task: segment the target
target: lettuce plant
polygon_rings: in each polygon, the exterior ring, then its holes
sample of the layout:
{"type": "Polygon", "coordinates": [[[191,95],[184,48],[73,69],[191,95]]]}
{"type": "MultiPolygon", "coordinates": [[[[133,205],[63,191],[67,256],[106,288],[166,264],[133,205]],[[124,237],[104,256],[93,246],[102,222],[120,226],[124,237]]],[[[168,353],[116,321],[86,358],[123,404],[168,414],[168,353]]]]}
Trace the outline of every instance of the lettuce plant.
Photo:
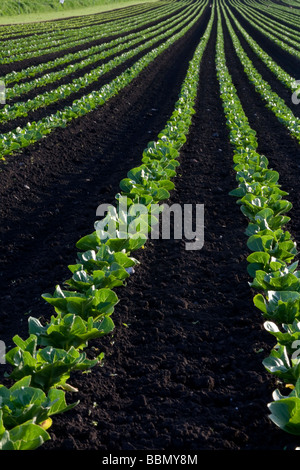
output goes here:
{"type": "Polygon", "coordinates": [[[273,400],[275,400],[267,405],[270,411],[270,419],[279,427],[286,432],[295,435],[300,435],[300,379],[297,379],[295,386],[288,396],[284,395],[277,390],[273,391],[273,400]]]}
{"type": "MultiPolygon", "coordinates": [[[[52,396],[54,390],[76,390],[67,382],[72,371],[87,370],[102,361],[103,353],[94,360],[89,360],[79,350],[84,348],[90,338],[110,332],[113,326],[110,316],[118,299],[110,288],[102,287],[102,282],[122,282],[126,279],[125,272],[138,262],[131,256],[131,252],[142,247],[147,236],[132,236],[125,238],[120,237],[110,238],[107,230],[108,239],[102,238],[98,223],[94,223],[96,230],[91,234],[81,238],[76,245],[79,251],[76,264],[68,266],[73,276],[65,282],[66,289],[57,286],[53,295],[43,294],[43,299],[53,306],[56,313],[48,324],[43,326],[39,320],[30,317],[29,321],[30,337],[23,341],[18,335],[13,338],[16,346],[6,354],[7,362],[12,365],[13,369],[9,377],[17,381],[24,380],[30,376],[30,387],[38,388],[45,394],[38,397],[43,401],[40,408],[44,407],[44,396],[52,396]]],[[[149,145],[143,155],[143,165],[132,170],[127,176],[130,182],[129,187],[126,181],[121,184],[121,192],[115,196],[118,203],[124,196],[128,196],[129,206],[139,203],[148,205],[162,200],[162,196],[169,197],[169,191],[175,187],[169,180],[175,175],[175,170],[179,163],[175,160],[179,155],[178,151],[185,141],[185,136],[188,132],[197,92],[201,59],[210,36],[214,20],[214,8],[206,30],[189,65],[188,72],[173,114],[162,132],[158,141],[149,145]]],[[[3,424],[3,412],[0,407],[0,449],[15,449],[36,448],[49,438],[43,421],[42,425],[37,425],[34,418],[7,431],[3,424]]],[[[200,18],[199,13],[191,23],[172,39],[152,52],[115,80],[111,87],[105,87],[109,94],[118,92],[124,84],[123,79],[128,83],[152,60],[189,29],[200,18]]],[[[149,220],[137,215],[138,224],[144,223],[147,230],[149,220]]],[[[85,112],[81,113],[77,102],[78,109],[70,109],[70,120],[77,112],[82,116],[85,112]]],[[[43,409],[34,411],[44,418],[43,409]]],[[[117,211],[110,211],[110,216],[115,217],[117,211]]],[[[99,93],[91,95],[99,101],[99,93]]],[[[116,221],[120,224],[123,220],[122,215],[116,221]]],[[[101,104],[105,101],[100,93],[101,104]]]]}

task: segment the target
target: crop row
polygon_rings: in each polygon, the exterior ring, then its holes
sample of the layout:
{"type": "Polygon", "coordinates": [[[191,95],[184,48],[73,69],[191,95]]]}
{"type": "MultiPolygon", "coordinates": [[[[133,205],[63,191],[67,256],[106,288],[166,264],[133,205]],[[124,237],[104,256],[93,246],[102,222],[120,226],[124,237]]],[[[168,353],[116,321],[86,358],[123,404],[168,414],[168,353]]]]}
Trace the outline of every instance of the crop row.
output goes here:
{"type": "Polygon", "coordinates": [[[291,45],[297,49],[299,49],[300,32],[292,28],[285,25],[281,22],[280,23],[276,20],[272,20],[271,18],[267,17],[262,13],[248,6],[243,9],[247,12],[247,15],[254,19],[259,23],[261,27],[268,31],[272,32],[278,36],[281,40],[291,44],[291,45]]]}
{"type": "MultiPolygon", "coordinates": [[[[36,122],[28,123],[22,128],[18,128],[1,136],[0,151],[1,158],[4,159],[4,155],[10,154],[19,149],[26,147],[39,140],[44,136],[50,134],[56,127],[65,127],[68,122],[75,118],[85,115],[103,104],[109,99],[117,94],[122,89],[126,86],[160,54],[186,34],[186,33],[200,18],[207,5],[207,0],[206,0],[199,13],[184,27],[178,32],[157,47],[151,50],[142,57],[130,67],[110,82],[104,85],[101,89],[84,96],[77,100],[75,100],[71,106],[67,106],[62,110],[48,116],[36,122]]],[[[95,78],[96,72],[89,74],[90,80],[90,84],[95,78]]],[[[127,53],[127,58],[129,57],[129,53],[127,53]]]]}
{"type": "MultiPolygon", "coordinates": [[[[58,38],[66,34],[69,35],[72,31],[74,32],[78,29],[85,29],[88,27],[100,28],[108,26],[110,22],[112,28],[114,22],[120,22],[124,20],[130,20],[134,21],[134,18],[147,13],[152,14],[156,10],[159,17],[160,12],[168,8],[168,2],[163,2],[158,5],[148,4],[136,5],[132,7],[131,15],[128,7],[114,12],[107,12],[106,15],[102,14],[95,15],[74,19],[67,19],[65,20],[32,24],[17,25],[14,29],[10,27],[11,38],[5,36],[3,41],[1,35],[0,38],[2,45],[13,44],[24,43],[26,46],[26,40],[31,39],[35,41],[46,40],[57,37],[58,38]],[[58,23],[60,23],[60,27],[58,27],[58,23]]],[[[2,27],[3,32],[5,27],[2,27]]]]}
{"type": "Polygon", "coordinates": [[[298,48],[293,47],[287,44],[280,35],[281,34],[276,35],[267,30],[265,26],[263,27],[254,21],[246,14],[247,10],[241,8],[240,4],[234,5],[233,1],[229,0],[229,5],[234,6],[241,16],[252,26],[262,34],[275,43],[275,44],[288,53],[299,59],[300,58],[299,43],[298,44],[298,48]]]}
{"type": "MultiPolygon", "coordinates": [[[[26,50],[21,46],[17,48],[9,43],[6,48],[2,48],[1,60],[2,64],[8,64],[26,59],[30,59],[55,52],[56,53],[65,49],[81,45],[91,41],[114,35],[119,27],[137,28],[141,17],[135,17],[132,19],[122,19],[120,22],[110,23],[100,28],[98,25],[76,30],[76,34],[74,31],[69,33],[68,39],[64,41],[54,40],[39,40],[34,45],[33,49],[30,47],[26,50]]],[[[166,15],[171,14],[175,7],[165,6],[161,13],[166,15]]],[[[150,14],[147,12],[141,16],[144,18],[150,14]]],[[[151,15],[152,21],[153,21],[154,16],[151,15]]]]}
{"type": "Polygon", "coordinates": [[[104,22],[83,26],[79,29],[59,30],[52,34],[47,33],[33,36],[29,42],[27,37],[8,40],[4,41],[1,45],[1,58],[11,54],[12,50],[15,56],[24,51],[31,52],[37,49],[41,51],[52,46],[56,47],[60,43],[68,44],[74,40],[74,36],[80,35],[79,38],[93,37],[94,33],[98,33],[100,31],[114,31],[118,23],[123,24],[124,22],[134,24],[141,17],[147,17],[149,16],[153,18],[162,15],[171,13],[178,10],[178,6],[174,7],[171,3],[171,6],[165,5],[161,7],[159,15],[157,11],[154,12],[146,10],[146,12],[133,17],[121,17],[119,21],[118,21],[117,17],[114,22],[104,22]]]}
{"type": "Polygon", "coordinates": [[[271,5],[266,5],[262,2],[258,4],[253,2],[249,0],[244,0],[245,5],[248,6],[248,5],[256,10],[264,13],[266,17],[270,17],[278,20],[280,15],[280,21],[283,21],[284,26],[288,25],[299,31],[299,12],[297,15],[297,10],[292,10],[281,5],[275,3],[269,4],[271,5]]]}
{"type": "Polygon", "coordinates": [[[293,5],[298,7],[300,6],[298,1],[296,0],[282,0],[283,2],[284,3],[288,5],[293,5]]]}
{"type": "MultiPolygon", "coordinates": [[[[46,74],[36,79],[6,89],[6,99],[15,98],[23,93],[27,93],[31,90],[51,83],[55,83],[60,80],[76,72],[112,56],[130,48],[137,44],[142,43],[154,36],[157,36],[156,40],[159,41],[159,35],[165,31],[171,29],[176,26],[180,27],[187,16],[191,17],[191,13],[197,7],[189,9],[183,14],[182,12],[156,25],[143,30],[143,35],[139,32],[115,40],[105,44],[88,49],[89,57],[78,62],[73,63],[61,70],[46,74]],[[102,51],[96,54],[96,50],[102,51]]],[[[12,106],[5,106],[0,112],[0,122],[13,119],[20,116],[27,114],[28,110],[38,109],[40,103],[44,108],[48,103],[50,93],[38,96],[34,100],[29,100],[25,103],[17,103],[12,106]],[[22,108],[22,113],[19,112],[22,108]]],[[[119,65],[121,57],[102,67],[104,73],[114,67],[116,62],[119,65]]],[[[55,94],[59,98],[65,94],[64,90],[57,88],[55,94]]],[[[92,72],[94,76],[102,75],[100,66],[92,72]]],[[[85,86],[90,83],[86,74],[83,78],[85,86]]],[[[77,56],[83,56],[88,51],[80,51],[77,56]]],[[[79,79],[71,81],[74,86],[81,80],[79,79]]],[[[74,55],[68,54],[70,60],[74,59],[74,55]]],[[[147,47],[147,42],[144,46],[147,47]]],[[[145,48],[142,45],[141,49],[145,48]]]]}
{"type": "Polygon", "coordinates": [[[251,1],[244,0],[244,4],[251,7],[257,11],[265,13],[267,17],[271,16],[273,18],[277,20],[280,13],[280,20],[289,24],[298,29],[299,29],[299,13],[297,16],[297,9],[292,15],[290,10],[285,7],[281,5],[273,3],[268,2],[268,4],[262,4],[265,2],[261,2],[258,4],[256,0],[255,2],[251,1]]]}
{"type": "Polygon", "coordinates": [[[265,329],[276,337],[277,342],[268,358],[264,359],[263,363],[267,370],[278,378],[281,384],[293,388],[289,395],[283,395],[279,390],[275,390],[273,396],[274,401],[268,404],[271,413],[270,418],[276,425],[288,432],[300,434],[300,417],[299,413],[300,397],[300,358],[293,356],[295,339],[299,338],[300,292],[300,273],[297,269],[298,262],[292,262],[297,254],[296,244],[291,235],[284,227],[291,219],[285,215],[293,205],[283,197],[289,194],[280,189],[278,172],[268,168],[269,163],[267,158],[257,152],[256,133],[250,126],[234,86],[226,64],[223,33],[220,17],[220,9],[217,10],[219,15],[216,60],[217,73],[227,126],[230,132],[230,139],[234,152],[233,160],[238,187],[229,194],[236,197],[241,210],[249,222],[245,233],[247,237],[247,246],[252,253],[248,256],[248,273],[254,279],[249,285],[260,292],[254,297],[254,303],[262,313],[265,329]]]}
{"type": "MultiPolygon", "coordinates": [[[[282,0],[282,3],[272,3],[272,9],[278,12],[279,10],[282,15],[282,11],[283,12],[287,14],[291,17],[299,16],[300,14],[299,9],[290,9],[292,4],[299,7],[299,3],[298,0],[292,1],[294,0],[282,0]]],[[[262,3],[265,7],[269,7],[269,2],[266,0],[260,0],[260,6],[262,3]]]]}
{"type": "MultiPolygon", "coordinates": [[[[141,17],[138,23],[128,25],[127,23],[123,26],[118,28],[118,32],[119,36],[108,42],[93,46],[79,51],[66,54],[53,60],[36,65],[30,66],[17,72],[13,71],[0,78],[5,82],[6,87],[11,83],[16,82],[39,75],[54,68],[57,68],[65,65],[71,62],[76,62],[95,54],[100,53],[105,50],[111,48],[128,41],[141,35],[140,31],[131,33],[132,30],[144,28],[146,33],[157,27],[157,25],[150,27],[146,26],[155,19],[159,21],[161,18],[154,16],[141,17]]],[[[22,83],[19,87],[17,84],[12,88],[7,88],[6,93],[6,98],[9,99],[20,94],[28,92],[31,88],[38,87],[40,83],[40,80],[46,80],[49,74],[48,72],[46,77],[41,76],[39,80],[22,83]]],[[[168,22],[169,18],[159,24],[163,25],[168,22]]],[[[175,14],[174,18],[178,16],[175,14]]]]}
{"type": "MultiPolygon", "coordinates": [[[[29,66],[19,71],[13,71],[0,78],[2,79],[7,87],[11,83],[23,80],[45,72],[57,67],[65,65],[71,62],[75,62],[84,58],[90,55],[98,53],[107,48],[115,46],[130,39],[132,34],[142,34],[139,32],[131,33],[131,31],[142,28],[147,28],[147,25],[155,20],[159,21],[163,19],[163,16],[158,16],[156,11],[155,16],[149,15],[139,17],[134,23],[130,22],[131,23],[126,22],[123,24],[118,24],[118,37],[108,42],[75,52],[68,53],[61,57],[35,65],[29,66]],[[127,36],[122,36],[127,34],[127,36]]],[[[7,92],[11,96],[13,96],[13,92],[8,88],[7,92]]],[[[100,38],[105,37],[102,30],[100,38]]],[[[93,40],[97,40],[98,36],[93,36],[93,40]]],[[[14,87],[16,90],[16,94],[18,94],[18,87],[14,87]]]]}
{"type": "MultiPolygon", "coordinates": [[[[227,8],[227,12],[228,11],[238,30],[242,33],[243,36],[246,40],[249,45],[256,54],[264,63],[268,68],[283,85],[291,91],[294,92],[295,90],[295,85],[296,79],[290,75],[285,71],[271,58],[245,30],[238,21],[229,8],[227,8]]],[[[226,7],[226,3],[224,6],[226,7]]]]}
{"type": "MultiPolygon", "coordinates": [[[[104,23],[92,25],[83,26],[77,31],[76,29],[64,30],[59,30],[52,35],[47,33],[38,35],[31,37],[29,42],[27,37],[8,40],[4,41],[1,45],[1,58],[11,55],[12,50],[15,56],[25,52],[30,53],[36,49],[41,52],[45,49],[49,48],[53,45],[55,47],[61,43],[67,44],[73,41],[75,35],[80,34],[79,38],[93,37],[93,34],[100,31],[106,33],[106,31],[113,31],[116,23],[117,28],[119,24],[135,24],[136,20],[138,20],[140,16],[144,17],[148,17],[148,15],[153,18],[157,17],[157,12],[146,11],[137,17],[122,17],[120,22],[116,18],[115,23],[108,22],[108,24],[104,23]]],[[[169,10],[167,6],[163,6],[160,13],[163,13],[169,10]]]]}
{"type": "Polygon", "coordinates": [[[143,153],[142,163],[139,167],[132,169],[120,183],[121,192],[115,196],[116,205],[108,207],[108,212],[102,221],[95,222],[95,231],[79,240],[76,246],[79,250],[77,263],[69,267],[72,277],[64,283],[66,288],[56,287],[54,295],[44,294],[43,298],[53,306],[55,313],[48,324],[42,325],[37,318],[29,318],[29,336],[25,341],[16,335],[13,339],[16,347],[7,352],[6,359],[13,369],[9,377],[16,382],[10,389],[0,385],[1,406],[0,411],[0,449],[5,450],[35,449],[50,438],[47,430],[52,422],[51,416],[69,409],[77,404],[66,405],[65,392],[75,388],[67,382],[73,370],[87,370],[103,361],[103,354],[89,361],[82,351],[90,340],[109,333],[114,327],[111,317],[118,299],[112,288],[124,284],[130,269],[138,263],[132,256],[132,252],[142,247],[147,240],[148,235],[163,208],[161,201],[168,199],[170,190],[174,189],[174,183],[170,180],[175,177],[180,147],[184,144],[190,127],[197,92],[201,59],[211,32],[214,19],[214,8],[207,28],[189,64],[188,70],[173,112],[164,129],[159,133],[157,142],[151,141],[143,153]],[[117,230],[111,238],[110,222],[114,223],[117,230]],[[142,205],[147,209],[147,213],[134,210],[142,205]],[[127,237],[122,237],[125,224],[127,237]],[[136,230],[131,234],[129,227],[133,226],[136,230]],[[154,214],[152,207],[158,208],[154,214]]]}

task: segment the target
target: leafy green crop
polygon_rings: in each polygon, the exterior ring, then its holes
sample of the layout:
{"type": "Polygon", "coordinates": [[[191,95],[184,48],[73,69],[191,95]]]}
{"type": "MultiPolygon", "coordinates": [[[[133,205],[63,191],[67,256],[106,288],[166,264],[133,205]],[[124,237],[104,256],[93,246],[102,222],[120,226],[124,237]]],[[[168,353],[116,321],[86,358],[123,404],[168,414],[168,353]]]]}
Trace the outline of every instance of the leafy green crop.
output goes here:
{"type": "Polygon", "coordinates": [[[64,316],[57,314],[56,316],[52,316],[50,321],[47,325],[43,326],[39,320],[33,317],[29,317],[29,334],[37,336],[37,344],[40,346],[51,346],[55,348],[63,349],[68,351],[72,347],[78,349],[82,349],[88,345],[88,341],[101,337],[112,332],[114,328],[114,324],[110,316],[106,315],[98,321],[94,321],[93,317],[89,317],[87,321],[83,320],[80,316],[73,314],[67,314],[64,316]]]}
{"type": "Polygon", "coordinates": [[[67,390],[71,387],[66,383],[69,378],[72,371],[79,370],[85,371],[99,363],[99,359],[91,360],[86,359],[85,353],[79,353],[73,346],[67,351],[49,346],[37,350],[37,337],[31,333],[28,339],[22,340],[18,335],[13,338],[16,347],[8,351],[6,358],[7,362],[13,366],[13,370],[8,377],[17,381],[27,376],[31,376],[31,386],[39,388],[45,392],[49,391],[51,387],[60,387],[67,390]]]}
{"type": "Polygon", "coordinates": [[[291,434],[296,435],[300,435],[300,379],[298,379],[292,392],[287,396],[282,395],[277,389],[273,394],[274,401],[268,404],[268,406],[271,413],[270,418],[276,425],[285,431],[291,434]]]}
{"type": "MultiPolygon", "coordinates": [[[[31,66],[18,72],[14,71],[6,75],[2,78],[6,85],[6,100],[8,101],[32,90],[58,81],[75,72],[114,54],[119,54],[123,49],[127,49],[137,43],[142,41],[152,33],[157,36],[166,27],[170,28],[185,17],[190,14],[189,8],[183,15],[182,12],[159,23],[144,29],[142,38],[140,32],[134,32],[123,37],[123,33],[128,33],[129,25],[132,29],[132,23],[125,23],[125,27],[121,27],[117,30],[121,36],[108,42],[79,51],[70,53],[51,61],[37,65],[31,66]],[[43,75],[33,80],[20,83],[16,83],[13,87],[8,88],[9,83],[14,82],[18,82],[24,78],[33,77],[38,73],[43,73],[43,75]],[[62,70],[52,72],[48,70],[62,65],[66,65],[62,70]],[[67,62],[73,62],[78,61],[67,66],[67,62]]],[[[146,26],[153,18],[157,19],[157,11],[151,15],[147,15],[146,19],[134,22],[134,28],[146,26]]],[[[9,110],[16,109],[15,104],[13,108],[6,106],[2,111],[0,115],[0,119],[7,120],[11,119],[9,110]]],[[[103,38],[103,30],[101,30],[101,38],[103,38]]],[[[96,29],[96,38],[99,33],[96,29]]]]}
{"type": "MultiPolygon", "coordinates": [[[[96,63],[113,55],[117,55],[113,59],[99,66],[95,67],[89,72],[78,78],[74,78],[70,83],[62,85],[56,88],[46,92],[24,102],[17,102],[12,105],[6,105],[0,112],[0,122],[11,121],[23,116],[27,116],[29,112],[33,111],[41,107],[45,108],[51,104],[66,98],[72,94],[88,86],[113,69],[149,47],[153,47],[155,43],[172,35],[192,18],[192,10],[172,21],[165,22],[154,30],[150,27],[150,31],[144,31],[142,39],[139,33],[134,39],[129,40],[124,44],[120,44],[100,54],[94,54],[88,59],[71,65],[62,71],[54,72],[51,77],[50,73],[38,79],[38,83],[42,86],[52,81],[55,82],[64,77],[86,67],[91,64],[96,63]],[[139,47],[133,47],[140,43],[139,47]]],[[[28,92],[30,88],[27,82],[21,86],[28,92]]],[[[10,94],[8,89],[7,100],[10,94]]]]}
{"type": "MultiPolygon", "coordinates": [[[[261,75],[256,69],[251,61],[242,47],[237,35],[234,31],[223,6],[223,11],[225,19],[235,50],[246,73],[250,82],[252,82],[256,91],[260,94],[266,105],[276,116],[279,121],[288,129],[292,136],[296,138],[300,143],[300,119],[295,116],[290,108],[286,105],[285,101],[276,94],[272,89],[270,85],[261,75]]],[[[300,59],[300,50],[297,55],[300,59]]],[[[289,82],[291,87],[293,85],[289,82]]]]}
{"type": "MultiPolygon", "coordinates": [[[[159,55],[185,34],[200,18],[207,4],[207,0],[205,0],[204,5],[201,1],[197,7],[196,12],[191,14],[184,22],[185,25],[181,24],[181,28],[175,26],[160,36],[148,41],[148,47],[153,46],[160,39],[162,43],[148,52],[130,67],[110,82],[106,84],[99,90],[94,91],[74,101],[71,106],[67,106],[60,110],[36,122],[27,123],[25,127],[16,129],[0,136],[1,137],[0,148],[0,158],[4,160],[5,156],[26,147],[48,135],[56,128],[66,127],[69,121],[82,116],[101,106],[126,86],[159,55]]],[[[87,85],[96,81],[99,77],[99,72],[103,73],[112,67],[116,66],[145,49],[146,45],[141,45],[140,48],[136,48],[118,56],[107,64],[104,64],[102,68],[96,69],[89,73],[82,79],[76,79],[74,83],[70,85],[63,85],[56,90],[49,92],[48,97],[42,96],[38,97],[27,104],[21,104],[19,109],[13,110],[19,115],[27,112],[27,106],[35,108],[35,106],[41,104],[45,105],[69,95],[79,90],[87,85]]]]}
{"type": "Polygon", "coordinates": [[[236,198],[242,212],[247,218],[249,223],[245,233],[248,237],[247,246],[252,252],[248,257],[248,272],[253,279],[249,286],[261,292],[254,297],[254,304],[260,310],[265,321],[264,327],[277,341],[269,356],[262,361],[267,371],[277,377],[282,384],[286,384],[293,389],[289,397],[282,397],[279,392],[274,393],[275,401],[269,404],[272,421],[288,432],[299,434],[300,427],[299,400],[300,359],[298,349],[300,334],[300,271],[298,271],[298,261],[293,261],[298,254],[295,241],[284,227],[291,219],[285,214],[291,210],[292,204],[284,198],[288,193],[281,190],[279,184],[279,174],[268,167],[268,161],[266,157],[257,153],[258,144],[255,133],[250,126],[239,99],[226,65],[223,30],[221,20],[221,7],[235,48],[249,76],[261,92],[271,97],[275,107],[279,106],[276,112],[281,113],[281,104],[256,72],[241,46],[230,24],[223,3],[218,8],[218,27],[216,59],[217,74],[220,85],[220,93],[230,134],[230,141],[234,150],[234,165],[238,187],[229,193],[236,198]]]}
{"type": "MultiPolygon", "coordinates": [[[[120,184],[121,192],[116,195],[116,209],[112,205],[105,219],[95,223],[95,231],[81,238],[77,243],[77,262],[69,267],[73,277],[64,282],[65,288],[57,286],[53,295],[47,293],[42,296],[54,309],[55,313],[47,324],[43,326],[39,319],[29,317],[29,336],[25,341],[18,336],[13,337],[16,347],[6,353],[6,359],[13,369],[9,377],[24,385],[39,389],[37,402],[32,403],[32,412],[36,417],[7,431],[3,422],[3,411],[1,407],[0,444],[2,449],[34,449],[50,438],[43,425],[48,422],[50,415],[66,409],[63,401],[46,401],[59,396],[54,393],[66,390],[76,391],[67,381],[73,371],[87,370],[102,362],[103,354],[92,360],[87,359],[85,354],[80,352],[92,338],[97,338],[112,331],[114,326],[111,317],[118,299],[112,288],[124,284],[128,276],[128,271],[139,262],[132,256],[132,252],[142,247],[147,239],[149,227],[149,215],[133,212],[134,205],[140,203],[147,207],[152,204],[156,205],[165,198],[169,197],[169,190],[175,188],[171,178],[175,176],[178,163],[179,150],[184,143],[191,124],[198,87],[200,63],[212,30],[214,19],[214,8],[206,30],[193,56],[177,102],[174,111],[156,142],[150,142],[143,154],[142,165],[131,170],[120,184]],[[127,228],[132,224],[140,230],[126,238],[122,237],[122,226],[127,228]],[[126,220],[121,209],[125,197],[127,202],[128,216],[126,220]],[[111,229],[110,221],[113,221],[117,229],[115,234],[111,229]],[[41,425],[37,425],[36,421],[48,417],[41,425]]],[[[149,55],[122,75],[127,84],[130,80],[154,58],[188,30],[198,19],[207,4],[207,1],[201,11],[186,28],[149,55]]],[[[113,83],[114,93],[123,87],[119,76],[113,83]]],[[[100,98],[98,92],[95,100],[100,98]]],[[[70,112],[75,112],[74,107],[70,112]]]]}
{"type": "Polygon", "coordinates": [[[102,288],[104,289],[97,289],[93,284],[86,292],[82,293],[76,291],[62,290],[60,286],[57,286],[53,295],[49,294],[43,294],[43,298],[55,308],[56,313],[60,314],[63,316],[70,313],[75,314],[87,321],[91,316],[96,321],[98,321],[104,317],[113,313],[114,307],[118,301],[116,294],[110,289],[102,288]]]}
{"type": "Polygon", "coordinates": [[[6,430],[10,430],[29,421],[40,425],[50,417],[58,413],[66,412],[78,404],[78,401],[68,406],[65,401],[65,391],[54,388],[50,388],[47,395],[40,389],[31,386],[32,376],[26,376],[18,381],[9,389],[0,384],[0,393],[2,416],[2,423],[6,430]]]}
{"type": "Polygon", "coordinates": [[[50,439],[50,437],[46,430],[45,430],[40,426],[30,421],[24,424],[15,427],[8,431],[3,424],[3,419],[2,417],[3,413],[0,409],[0,450],[34,450],[39,447],[45,442],[50,439]]]}
{"type": "Polygon", "coordinates": [[[44,54],[56,53],[67,48],[81,45],[90,42],[91,37],[95,40],[113,36],[117,28],[121,35],[124,30],[134,29],[139,28],[141,20],[152,22],[154,18],[161,18],[166,15],[176,12],[180,7],[176,5],[162,5],[159,11],[149,12],[149,5],[145,12],[142,10],[138,16],[128,17],[122,15],[118,19],[115,11],[113,17],[114,21],[102,19],[101,26],[99,29],[99,22],[92,19],[81,23],[79,27],[75,25],[71,27],[61,30],[60,28],[52,33],[48,31],[32,37],[30,43],[28,43],[28,38],[6,40],[2,46],[1,55],[1,63],[11,63],[40,56],[42,50],[44,54]]]}

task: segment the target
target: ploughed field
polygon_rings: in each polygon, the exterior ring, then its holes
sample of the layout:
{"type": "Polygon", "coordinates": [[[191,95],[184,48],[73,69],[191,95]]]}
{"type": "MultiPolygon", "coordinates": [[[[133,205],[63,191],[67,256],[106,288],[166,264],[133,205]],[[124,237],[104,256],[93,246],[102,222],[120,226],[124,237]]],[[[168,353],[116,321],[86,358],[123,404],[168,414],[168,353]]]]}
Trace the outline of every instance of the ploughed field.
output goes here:
{"type": "Polygon", "coordinates": [[[2,354],[0,400],[0,444],[2,449],[39,448],[43,450],[156,450],[190,452],[205,450],[294,450],[299,444],[300,418],[297,414],[299,365],[294,341],[299,340],[299,291],[296,245],[300,228],[298,184],[300,171],[300,110],[295,85],[300,62],[299,9],[280,2],[241,0],[196,0],[142,4],[102,14],[47,23],[0,28],[1,54],[0,78],[5,86],[5,102],[0,107],[0,219],[0,339],[7,356],[2,354]],[[164,238],[144,237],[121,245],[114,237],[100,242],[94,234],[97,208],[102,204],[116,205],[119,192],[133,203],[188,206],[204,205],[204,246],[188,251],[185,236],[164,238]],[[64,411],[63,401],[76,406],[64,411]],[[27,413],[25,402],[35,405],[27,413]]]}

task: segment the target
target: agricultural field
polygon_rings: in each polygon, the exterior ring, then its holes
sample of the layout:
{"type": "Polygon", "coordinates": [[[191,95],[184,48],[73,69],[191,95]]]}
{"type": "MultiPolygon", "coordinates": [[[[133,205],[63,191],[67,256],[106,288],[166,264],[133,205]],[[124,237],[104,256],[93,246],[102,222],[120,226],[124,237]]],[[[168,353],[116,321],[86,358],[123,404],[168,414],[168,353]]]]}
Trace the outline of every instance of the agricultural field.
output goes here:
{"type": "Polygon", "coordinates": [[[139,3],[103,12],[51,21],[0,25],[0,301],[0,450],[75,450],[122,451],[157,450],[192,456],[204,450],[295,450],[300,448],[300,278],[297,244],[300,231],[300,0],[166,0],[139,3]]]}

